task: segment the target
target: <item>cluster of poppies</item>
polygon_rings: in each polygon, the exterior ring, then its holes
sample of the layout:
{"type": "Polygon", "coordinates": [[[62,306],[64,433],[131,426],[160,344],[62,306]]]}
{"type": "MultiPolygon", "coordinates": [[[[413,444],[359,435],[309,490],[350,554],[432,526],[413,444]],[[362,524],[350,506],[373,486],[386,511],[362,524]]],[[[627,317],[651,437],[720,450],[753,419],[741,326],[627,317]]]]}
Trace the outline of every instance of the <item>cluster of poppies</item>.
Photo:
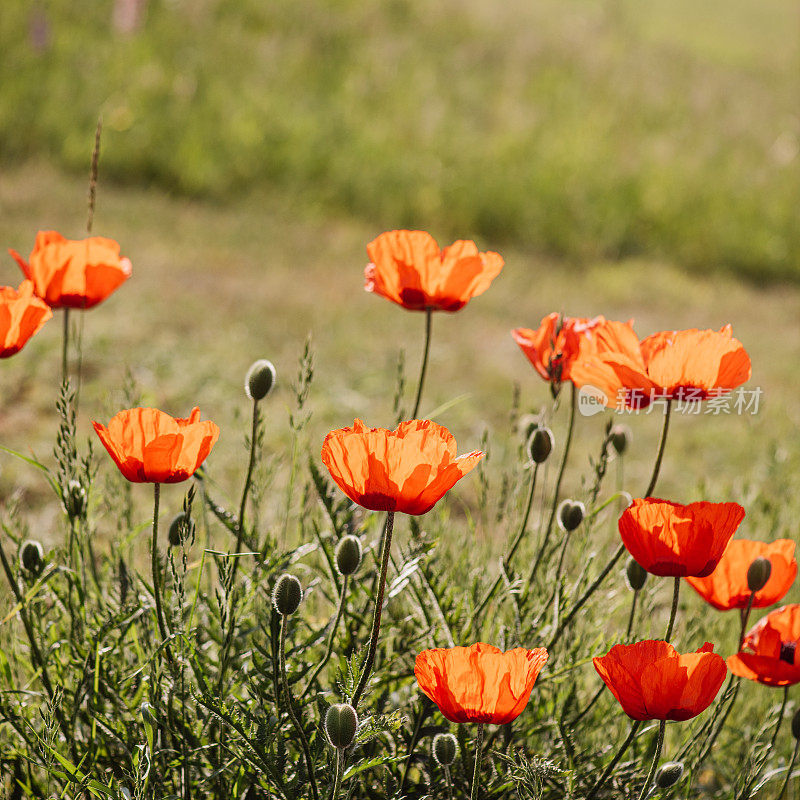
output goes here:
{"type": "MultiPolygon", "coordinates": [[[[630,408],[643,408],[655,395],[668,401],[690,395],[696,400],[731,390],[750,378],[750,358],[727,326],[719,330],[664,331],[639,340],[630,322],[565,317],[554,313],[545,317],[537,329],[516,328],[511,334],[540,376],[550,384],[555,397],[565,382],[602,389],[610,406],[620,396],[630,408]]],[[[767,544],[732,537],[744,517],[744,508],[733,502],[680,504],[648,496],[634,499],[618,520],[621,540],[634,560],[650,574],[675,578],[675,601],[666,639],[671,631],[679,581],[683,578],[709,603],[719,610],[761,608],[775,603],[786,594],[797,573],[793,541],[781,540],[767,544]],[[769,562],[768,573],[758,586],[747,578],[752,563],[760,558],[769,562]]],[[[430,420],[414,418],[392,430],[368,427],[360,420],[326,435],[321,456],[335,483],[355,504],[388,514],[383,547],[389,553],[393,514],[425,515],[484,455],[477,450],[460,456],[450,431],[430,420]]],[[[19,289],[0,289],[0,356],[12,355],[51,315],[50,308],[88,308],[104,299],[130,275],[130,263],[112,240],[94,238],[74,243],[53,232],[41,232],[27,264],[14,253],[27,278],[19,289]]],[[[390,231],[369,244],[364,288],[412,311],[434,312],[458,310],[487,289],[504,265],[498,253],[480,251],[472,241],[459,241],[441,250],[429,234],[419,231],[390,231]]],[[[417,656],[415,672],[420,688],[452,722],[508,724],[522,712],[548,655],[546,648],[502,650],[480,641],[468,647],[426,650],[417,656]]],[[[700,713],[714,700],[727,673],[726,663],[707,642],[695,652],[679,654],[668,641],[649,640],[615,646],[593,662],[597,672],[632,720],[686,720],[700,713]]],[[[95,430],[124,477],[133,482],[172,483],[187,480],[208,456],[220,432],[214,422],[202,421],[196,407],[188,419],[175,419],[156,409],[137,408],[119,412],[107,426],[94,422],[95,430]]],[[[800,681],[800,606],[789,606],[770,614],[744,636],[739,651],[726,662],[734,674],[778,686],[800,681]]],[[[372,655],[378,639],[386,562],[385,555],[373,626],[372,655]]]]}
{"type": "Polygon", "coordinates": [[[9,251],[21,268],[25,278],[18,288],[0,286],[0,358],[10,357],[20,351],[31,337],[52,317],[52,309],[88,309],[103,301],[131,276],[131,261],[120,256],[120,246],[113,240],[101,237],[92,237],[81,240],[68,240],[55,231],[40,231],[37,235],[34,247],[27,262],[14,250],[9,251]]]}

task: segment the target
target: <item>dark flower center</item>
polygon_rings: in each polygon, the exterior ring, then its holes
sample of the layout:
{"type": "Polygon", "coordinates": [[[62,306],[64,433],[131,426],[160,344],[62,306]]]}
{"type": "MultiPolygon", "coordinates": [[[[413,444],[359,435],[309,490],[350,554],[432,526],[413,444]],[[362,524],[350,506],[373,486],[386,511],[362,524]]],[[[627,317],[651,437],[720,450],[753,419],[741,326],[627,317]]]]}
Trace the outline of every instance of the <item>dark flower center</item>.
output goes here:
{"type": "Polygon", "coordinates": [[[781,642],[781,649],[779,659],[791,665],[794,665],[794,657],[797,644],[796,642],[781,642]]]}

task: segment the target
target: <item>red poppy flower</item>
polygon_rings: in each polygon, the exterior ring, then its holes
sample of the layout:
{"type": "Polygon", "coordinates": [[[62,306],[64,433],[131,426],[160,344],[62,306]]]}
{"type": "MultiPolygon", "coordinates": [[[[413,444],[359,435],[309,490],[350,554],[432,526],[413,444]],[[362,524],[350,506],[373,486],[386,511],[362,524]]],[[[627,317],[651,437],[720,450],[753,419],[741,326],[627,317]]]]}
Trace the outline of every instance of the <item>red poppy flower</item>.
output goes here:
{"type": "Polygon", "coordinates": [[[730,669],[735,675],[747,678],[769,686],[785,686],[800,683],[800,604],[790,604],[775,610],[762,619],[746,634],[740,652],[727,658],[727,663],[730,669]]]}
{"type": "Polygon", "coordinates": [[[433,701],[448,720],[459,723],[468,722],[503,724],[513,721],[525,709],[538,674],[548,658],[548,652],[543,647],[530,650],[518,648],[504,652],[491,645],[478,643],[468,647],[424,650],[416,657],[415,674],[421,690],[433,701]]]}
{"type": "Polygon", "coordinates": [[[687,577],[686,581],[708,602],[715,608],[721,611],[746,608],[751,594],[748,584],[747,575],[750,565],[759,557],[767,559],[771,565],[770,577],[762,589],[756,592],[753,599],[752,608],[768,607],[783,598],[791,586],[797,574],[797,562],[794,555],[795,543],[787,538],[768,543],[735,538],[728,545],[714,571],[706,577],[687,577]]]}
{"type": "Polygon", "coordinates": [[[470,471],[484,455],[480,450],[457,457],[456,440],[447,429],[429,420],[414,420],[403,422],[393,431],[381,428],[368,428],[357,418],[352,427],[332,431],[325,438],[322,449],[322,459],[336,483],[351,500],[368,509],[420,515],[430,510],[458,480],[470,471]]]}
{"type": "Polygon", "coordinates": [[[627,645],[615,645],[605,656],[593,658],[594,666],[603,681],[614,695],[627,715],[635,720],[687,720],[699,714],[709,706],[716,696],[727,674],[727,670],[724,659],[713,652],[713,644],[707,643],[694,653],[680,654],[667,641],[647,640],[627,645]]]}
{"type": "Polygon", "coordinates": [[[395,230],[381,234],[366,246],[371,262],[365,269],[365,290],[381,295],[409,310],[432,310],[453,312],[459,310],[472,298],[483,293],[502,269],[505,260],[496,252],[480,252],[473,241],[459,240],[441,250],[431,234],[421,231],[395,230]]]}
{"type": "Polygon", "coordinates": [[[573,380],[572,369],[574,364],[599,350],[605,351],[638,346],[638,339],[632,328],[632,324],[606,320],[602,315],[591,319],[566,317],[554,312],[544,317],[536,330],[521,328],[512,329],[512,336],[542,378],[557,383],[573,380]]]}
{"type": "Polygon", "coordinates": [[[622,399],[628,407],[643,408],[654,399],[673,399],[689,401],[699,401],[726,393],[749,379],[751,374],[750,358],[741,343],[732,336],[730,324],[718,331],[693,329],[660,332],[647,337],[638,344],[628,339],[607,346],[602,342],[596,352],[576,366],[574,380],[597,387],[607,396],[607,405],[614,407],[622,399]]]}
{"type": "Polygon", "coordinates": [[[87,309],[104,300],[131,276],[131,263],[129,259],[120,257],[118,243],[110,239],[99,237],[93,237],[82,240],[68,240],[55,231],[40,231],[37,235],[34,248],[27,263],[13,250],[9,251],[21,267],[26,277],[33,281],[36,294],[53,308],[72,308],[87,309]]]}
{"type": "Polygon", "coordinates": [[[650,573],[661,576],[684,577],[688,576],[705,577],[713,572],[729,542],[745,515],[744,509],[736,503],[724,503],[696,502],[684,505],[654,498],[634,499],[618,520],[618,526],[623,543],[635,560],[650,573]]]}
{"type": "Polygon", "coordinates": [[[111,419],[107,428],[98,422],[92,423],[101,441],[124,476],[131,482],[176,483],[188,479],[198,468],[209,454],[219,435],[219,427],[211,421],[200,421],[200,410],[196,406],[188,419],[174,418],[158,409],[148,408],[137,408],[121,411],[111,419]]]}
{"type": "Polygon", "coordinates": [[[18,352],[27,342],[52,316],[52,312],[46,304],[33,294],[33,284],[25,279],[17,290],[10,287],[0,287],[0,358],[10,357],[18,352]]]}

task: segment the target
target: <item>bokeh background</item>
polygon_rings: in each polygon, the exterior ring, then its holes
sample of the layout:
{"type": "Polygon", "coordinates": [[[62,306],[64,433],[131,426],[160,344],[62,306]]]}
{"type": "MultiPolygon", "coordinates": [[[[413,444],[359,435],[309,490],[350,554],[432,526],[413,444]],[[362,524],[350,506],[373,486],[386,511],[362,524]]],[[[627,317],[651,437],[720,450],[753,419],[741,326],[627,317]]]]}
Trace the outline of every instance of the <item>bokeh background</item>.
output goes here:
{"type": "MultiPolygon", "coordinates": [[[[470,449],[483,437],[505,436],[514,383],[520,384],[522,410],[537,411],[550,397],[508,335],[513,326],[535,327],[548,311],[634,320],[641,336],[666,328],[732,326],[753,357],[753,386],[764,390],[757,415],[677,418],[663,487],[677,499],[777,496],[796,488],[800,328],[800,8],[795,0],[509,0],[503,3],[473,0],[4,0],[0,22],[0,245],[28,253],[38,229],[55,228],[72,238],[84,236],[87,174],[98,115],[103,127],[95,233],[115,237],[134,264],[133,278],[103,305],[83,315],[82,422],[116,413],[131,396],[180,415],[196,404],[224,430],[213,461],[221,485],[240,472],[248,411],[240,387],[248,364],[258,356],[273,359],[281,376],[266,444],[282,459],[293,378],[309,332],[317,361],[306,438],[313,453],[327,430],[363,415],[371,424],[391,424],[397,353],[405,350],[409,408],[422,345],[423,318],[362,292],[365,244],[384,229],[413,226],[430,230],[442,244],[465,237],[504,254],[507,266],[492,288],[457,315],[437,315],[425,412],[448,405],[437,417],[470,449]]],[[[59,370],[60,325],[54,320],[18,356],[0,365],[0,442],[47,460],[56,425],[54,403],[59,370]]],[[[20,491],[33,507],[44,491],[40,475],[6,457],[0,464],[0,493],[20,491]]],[[[634,428],[633,476],[650,464],[659,423],[645,417],[625,420],[634,428]]],[[[574,464],[585,470],[605,420],[583,420],[574,464]]],[[[0,252],[0,283],[18,283],[17,265],[0,252]]]]}

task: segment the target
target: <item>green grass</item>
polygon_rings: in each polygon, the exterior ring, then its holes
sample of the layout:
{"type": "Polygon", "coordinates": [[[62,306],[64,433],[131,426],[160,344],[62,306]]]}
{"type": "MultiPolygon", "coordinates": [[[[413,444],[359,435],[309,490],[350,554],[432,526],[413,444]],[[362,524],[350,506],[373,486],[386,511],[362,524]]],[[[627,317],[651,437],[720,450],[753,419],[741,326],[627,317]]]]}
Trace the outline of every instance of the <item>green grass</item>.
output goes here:
{"type": "MultiPolygon", "coordinates": [[[[90,437],[89,419],[106,419],[132,402],[150,403],[179,416],[197,404],[223,431],[207,465],[215,498],[235,509],[245,464],[249,406],[241,386],[248,366],[256,358],[269,357],[278,367],[279,385],[265,405],[265,439],[253,518],[258,537],[274,542],[265,565],[243,564],[235,661],[222,695],[269,743],[269,757],[296,782],[301,758],[294,735],[274,696],[269,673],[269,592],[279,571],[290,567],[311,590],[291,637],[290,670],[295,680],[321,658],[320,632],[331,614],[331,585],[312,530],[316,523],[327,548],[336,540],[311,486],[305,460],[318,461],[324,433],[362,416],[372,426],[393,424],[394,367],[400,348],[407,356],[405,408],[410,407],[422,344],[423,318],[363,292],[364,246],[381,228],[303,205],[287,205],[272,192],[254,191],[227,204],[166,196],[158,190],[116,186],[103,180],[102,165],[94,232],[116,237],[133,263],[132,279],[106,302],[82,316],[84,362],[78,428],[79,447],[90,437]],[[291,439],[287,417],[295,405],[291,387],[307,333],[313,336],[315,371],[285,540],[283,529],[291,439]],[[289,748],[288,765],[275,741],[289,748]]],[[[800,457],[794,444],[800,409],[795,372],[800,350],[797,316],[800,290],[790,285],[757,287],[724,274],[693,276],[660,259],[591,260],[582,268],[520,248],[501,248],[508,264],[490,289],[455,315],[437,314],[423,414],[450,403],[435,419],[453,430],[462,452],[480,446],[484,433],[490,453],[483,468],[460,483],[436,511],[420,519],[425,535],[416,542],[406,519],[399,523],[394,556],[411,570],[412,584],[397,583],[386,613],[374,691],[367,695],[363,713],[400,713],[397,720],[375,719],[382,735],[349,754],[351,766],[408,747],[420,703],[411,678],[416,651],[446,641],[438,620],[427,626],[413,559],[419,555],[449,624],[461,639],[467,609],[481,593],[518,521],[527,475],[520,468],[518,434],[509,421],[514,384],[520,384],[520,411],[542,411],[551,419],[559,449],[565,440],[565,408],[551,412],[549,392],[508,335],[512,326],[533,326],[549,311],[635,320],[640,336],[666,328],[731,326],[753,357],[752,387],[763,388],[763,403],[757,415],[674,416],[658,493],[674,500],[737,500],[748,510],[740,535],[768,539],[795,535],[797,524],[800,457]]],[[[74,722],[76,755],[48,718],[19,619],[0,614],[0,647],[12,666],[0,671],[4,689],[25,687],[25,694],[0,692],[1,714],[15,712],[61,753],[116,790],[134,786],[135,750],[149,739],[145,700],[161,715],[162,737],[154,748],[155,780],[165,795],[178,790],[184,764],[202,797],[228,797],[214,782],[210,718],[199,702],[198,674],[213,682],[226,624],[215,601],[218,584],[209,554],[187,646],[202,643],[185,684],[173,678],[156,652],[147,580],[147,535],[153,493],[144,485],[127,486],[98,445],[88,529],[97,559],[98,585],[75,613],[71,606],[80,571],[65,571],[65,518],[40,472],[7,454],[0,457],[0,499],[13,534],[42,539],[56,573],[27,603],[74,722]],[[177,737],[163,713],[174,695],[194,740],[177,737]],[[95,637],[103,659],[98,685],[78,704],[81,686],[94,687],[95,637]],[[119,557],[134,576],[126,599],[120,599],[119,557]]],[[[551,775],[543,799],[580,798],[625,734],[627,720],[606,692],[582,724],[559,731],[555,721],[589,701],[600,684],[587,658],[620,640],[631,598],[617,569],[553,653],[527,711],[493,750],[510,748],[551,760],[566,773],[551,775]]],[[[1,368],[0,443],[52,464],[61,331],[58,317],[1,368]]],[[[56,228],[69,237],[82,235],[86,182],[34,161],[5,172],[0,188],[0,243],[27,253],[38,228],[56,228]]],[[[698,797],[726,800],[754,749],[770,737],[758,725],[774,716],[782,693],[747,684],[707,767],[694,778],[698,797]]],[[[505,646],[544,644],[550,617],[528,630],[548,596],[554,564],[548,560],[543,585],[522,598],[522,623],[515,620],[511,595],[503,591],[482,622],[480,637],[505,646]]],[[[370,550],[351,599],[351,619],[337,642],[337,658],[364,646],[368,630],[378,515],[355,515],[351,522],[370,550]]],[[[712,614],[684,588],[676,636],[685,650],[713,640],[726,656],[735,646],[737,615],[712,614]]],[[[169,574],[171,614],[189,624],[178,596],[183,574],[191,598],[203,548],[230,549],[230,535],[195,503],[199,539],[169,574]]],[[[608,414],[579,420],[564,493],[585,499],[608,414]]],[[[660,420],[643,415],[624,419],[634,430],[633,444],[625,459],[623,486],[635,495],[643,493],[654,457],[660,420]]],[[[567,557],[568,591],[585,565],[594,575],[617,544],[612,511],[589,534],[576,537],[567,557]]],[[[322,787],[329,776],[329,749],[315,730],[327,704],[342,699],[332,665],[303,709],[322,787]]],[[[0,727],[0,755],[32,766],[38,792],[62,791],[64,778],[42,779],[49,760],[40,747],[6,725],[0,727]]],[[[650,578],[642,599],[635,635],[661,637],[670,600],[669,582],[650,578]]],[[[248,764],[250,753],[226,721],[226,781],[237,775],[262,799],[271,779],[248,764]]],[[[442,778],[426,757],[432,733],[447,727],[435,710],[426,725],[409,778],[412,798],[442,778]]],[[[391,796],[402,771],[392,764],[364,771],[354,797],[391,796]]],[[[606,797],[635,796],[630,770],[646,771],[650,730],[606,797]]],[[[459,797],[467,796],[473,730],[460,725],[462,756],[453,770],[459,797]]],[[[706,718],[669,726],[665,759],[674,757],[706,718]]],[[[510,772],[492,753],[483,775],[487,790],[502,798],[510,772]]],[[[186,486],[163,488],[162,525],[179,509],[186,486]]],[[[791,750],[787,716],[797,707],[792,699],[769,769],[791,750]]],[[[17,283],[19,270],[8,256],[0,258],[0,283],[17,283]]],[[[526,574],[532,549],[527,543],[518,556],[518,574],[526,574]]],[[[772,798],[782,776],[778,772],[758,797],[772,798]]],[[[609,496],[617,476],[613,462],[600,499],[609,496]]],[[[533,516],[534,530],[545,511],[539,498],[533,516]]],[[[9,555],[16,544],[3,532],[0,539],[9,555]]]]}
{"type": "Polygon", "coordinates": [[[382,228],[409,226],[438,229],[446,237],[466,234],[583,264],[606,258],[662,258],[697,272],[730,271],[758,279],[796,279],[800,273],[800,241],[796,219],[800,182],[796,112],[798,58],[796,5],[791,1],[705,3],[623,0],[518,0],[500,5],[479,0],[431,4],[418,0],[354,0],[150,2],[143,30],[127,37],[111,30],[111,2],[83,1],[47,7],[51,44],[42,52],[31,48],[29,3],[7,3],[0,33],[0,67],[13,78],[0,84],[0,147],[6,167],[18,159],[45,154],[63,166],[83,170],[98,113],[104,117],[104,175],[138,185],[155,183],[174,193],[228,199],[259,186],[288,206],[350,214],[382,228]]]}

